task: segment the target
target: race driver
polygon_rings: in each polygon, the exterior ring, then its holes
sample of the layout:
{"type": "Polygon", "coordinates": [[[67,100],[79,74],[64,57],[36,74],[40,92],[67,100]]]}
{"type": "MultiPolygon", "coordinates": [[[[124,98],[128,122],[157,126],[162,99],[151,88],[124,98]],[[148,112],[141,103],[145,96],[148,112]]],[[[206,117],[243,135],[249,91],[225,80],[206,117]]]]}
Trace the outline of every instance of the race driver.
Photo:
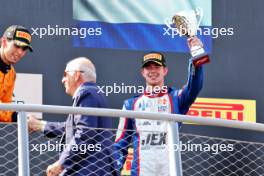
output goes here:
{"type": "MultiPolygon", "coordinates": [[[[31,35],[30,33],[25,27],[17,25],[13,25],[9,27],[8,27],[4,33],[1,39],[0,56],[0,103],[10,103],[12,102],[12,98],[14,87],[15,82],[16,74],[15,70],[13,66],[15,64],[23,58],[28,50],[33,51],[31,45],[30,46],[31,40],[31,35]]],[[[16,120],[16,113],[9,111],[0,111],[0,122],[15,122],[16,120]]]]}
{"type": "MultiPolygon", "coordinates": [[[[131,176],[151,176],[156,175],[161,176],[165,176],[169,175],[169,162],[167,142],[167,127],[168,123],[165,121],[138,119],[133,119],[124,117],[120,117],[118,129],[114,146],[115,148],[116,166],[119,173],[122,169],[128,152],[127,150],[130,145],[132,145],[133,151],[133,157],[131,169],[131,176]]],[[[170,113],[177,114],[186,114],[190,106],[195,100],[203,85],[203,65],[195,66],[190,61],[189,68],[189,72],[187,84],[182,89],[178,90],[164,85],[164,79],[168,72],[164,56],[160,53],[156,52],[150,52],[143,57],[141,72],[146,81],[146,87],[145,91],[142,95],[126,100],[123,105],[123,110],[130,110],[150,112],[170,113]]],[[[204,47],[202,43],[196,36],[188,39],[188,44],[189,48],[196,46],[204,47]]]]}

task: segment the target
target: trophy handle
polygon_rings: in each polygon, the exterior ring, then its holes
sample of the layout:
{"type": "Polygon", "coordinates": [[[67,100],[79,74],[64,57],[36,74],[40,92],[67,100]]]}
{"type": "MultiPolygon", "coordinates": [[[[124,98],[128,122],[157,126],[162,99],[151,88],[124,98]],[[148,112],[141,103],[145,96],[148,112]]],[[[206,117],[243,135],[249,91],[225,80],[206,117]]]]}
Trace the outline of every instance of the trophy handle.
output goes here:
{"type": "Polygon", "coordinates": [[[197,26],[199,27],[201,23],[203,16],[203,12],[202,8],[198,7],[197,7],[195,11],[196,16],[197,20],[197,26]]]}
{"type": "Polygon", "coordinates": [[[172,27],[172,22],[171,24],[172,20],[171,18],[165,18],[165,20],[164,21],[166,26],[173,31],[173,30],[177,32],[178,32],[178,29],[176,27],[172,27]]]}

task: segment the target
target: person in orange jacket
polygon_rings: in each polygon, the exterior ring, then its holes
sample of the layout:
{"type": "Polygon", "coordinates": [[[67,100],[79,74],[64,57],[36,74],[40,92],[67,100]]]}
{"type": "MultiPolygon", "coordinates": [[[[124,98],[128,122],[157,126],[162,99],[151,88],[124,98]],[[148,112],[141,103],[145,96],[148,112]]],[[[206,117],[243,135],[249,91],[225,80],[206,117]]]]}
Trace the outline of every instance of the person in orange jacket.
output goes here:
{"type": "MultiPolygon", "coordinates": [[[[15,82],[16,74],[15,70],[13,66],[15,64],[23,58],[28,50],[32,52],[33,50],[31,44],[32,38],[30,33],[29,30],[22,26],[18,25],[13,25],[9,27],[8,27],[4,33],[1,39],[0,56],[0,103],[10,103],[12,102],[12,98],[14,87],[15,82]]],[[[0,122],[15,122],[16,120],[16,113],[9,111],[0,111],[0,122]]]]}

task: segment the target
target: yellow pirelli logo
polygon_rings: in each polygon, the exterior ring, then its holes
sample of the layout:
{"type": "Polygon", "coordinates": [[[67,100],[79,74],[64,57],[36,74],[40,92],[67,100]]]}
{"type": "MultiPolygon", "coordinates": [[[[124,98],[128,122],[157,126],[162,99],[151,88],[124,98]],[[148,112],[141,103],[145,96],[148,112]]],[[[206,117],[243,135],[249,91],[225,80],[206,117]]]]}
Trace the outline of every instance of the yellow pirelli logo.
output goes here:
{"type": "Polygon", "coordinates": [[[17,31],[16,33],[16,37],[27,39],[30,43],[31,41],[31,35],[29,33],[21,31],[17,31]]]}
{"type": "Polygon", "coordinates": [[[156,53],[151,53],[144,56],[144,61],[148,60],[149,59],[154,59],[152,58],[160,60],[162,59],[162,56],[160,54],[156,53]]]}
{"type": "Polygon", "coordinates": [[[256,101],[254,100],[247,100],[231,99],[227,99],[205,98],[197,98],[190,108],[187,114],[190,115],[194,116],[198,116],[212,118],[218,118],[230,120],[234,120],[248,122],[256,122],[256,101]]]}

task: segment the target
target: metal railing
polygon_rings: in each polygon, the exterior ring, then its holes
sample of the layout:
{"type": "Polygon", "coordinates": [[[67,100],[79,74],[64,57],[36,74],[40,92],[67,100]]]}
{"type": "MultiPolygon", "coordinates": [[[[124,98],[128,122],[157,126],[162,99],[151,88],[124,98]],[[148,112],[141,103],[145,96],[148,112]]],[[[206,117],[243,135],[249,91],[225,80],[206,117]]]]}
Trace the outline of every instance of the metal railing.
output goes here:
{"type": "MultiPolygon", "coordinates": [[[[187,122],[200,124],[205,125],[218,126],[243,129],[257,131],[264,131],[264,125],[262,124],[246,122],[231,121],[220,119],[211,119],[199,117],[195,117],[183,115],[170,114],[160,113],[140,112],[132,111],[127,111],[111,109],[97,108],[87,108],[71,107],[61,106],[39,105],[28,105],[0,104],[0,109],[5,110],[19,111],[18,126],[18,145],[19,175],[24,176],[30,175],[29,170],[29,152],[28,133],[25,112],[41,112],[59,114],[78,114],[100,116],[105,116],[118,118],[120,117],[137,118],[142,119],[157,120],[161,120],[170,122],[171,128],[167,131],[172,135],[171,138],[173,144],[179,144],[178,130],[174,122],[187,122]]],[[[182,152],[181,156],[178,149],[173,151],[177,153],[175,153],[173,159],[168,163],[175,165],[170,167],[170,175],[182,175],[182,167],[181,163],[183,163],[183,170],[185,162],[181,162],[181,157],[184,156],[182,152]]]]}
{"type": "MultiPolygon", "coordinates": [[[[211,137],[184,133],[180,133],[180,141],[184,144],[209,144],[213,147],[214,145],[223,146],[232,145],[234,149],[233,151],[217,151],[217,147],[211,150],[185,150],[181,151],[182,167],[183,175],[200,176],[216,175],[223,176],[257,176],[264,175],[264,143],[243,141],[211,137]]],[[[59,139],[49,139],[45,138],[41,132],[31,133],[29,137],[30,171],[30,176],[34,176],[45,175],[45,171],[47,166],[55,162],[59,156],[59,152],[54,149],[49,150],[43,147],[45,146],[58,144],[59,139]]],[[[17,129],[17,123],[0,123],[0,144],[1,142],[0,151],[0,175],[9,176],[17,175],[19,166],[18,163],[17,129]]],[[[130,152],[127,158],[128,161],[125,165],[125,169],[122,174],[123,176],[130,175],[129,169],[131,166],[132,153],[130,152]]],[[[117,130],[110,130],[114,132],[117,130]]]]}

